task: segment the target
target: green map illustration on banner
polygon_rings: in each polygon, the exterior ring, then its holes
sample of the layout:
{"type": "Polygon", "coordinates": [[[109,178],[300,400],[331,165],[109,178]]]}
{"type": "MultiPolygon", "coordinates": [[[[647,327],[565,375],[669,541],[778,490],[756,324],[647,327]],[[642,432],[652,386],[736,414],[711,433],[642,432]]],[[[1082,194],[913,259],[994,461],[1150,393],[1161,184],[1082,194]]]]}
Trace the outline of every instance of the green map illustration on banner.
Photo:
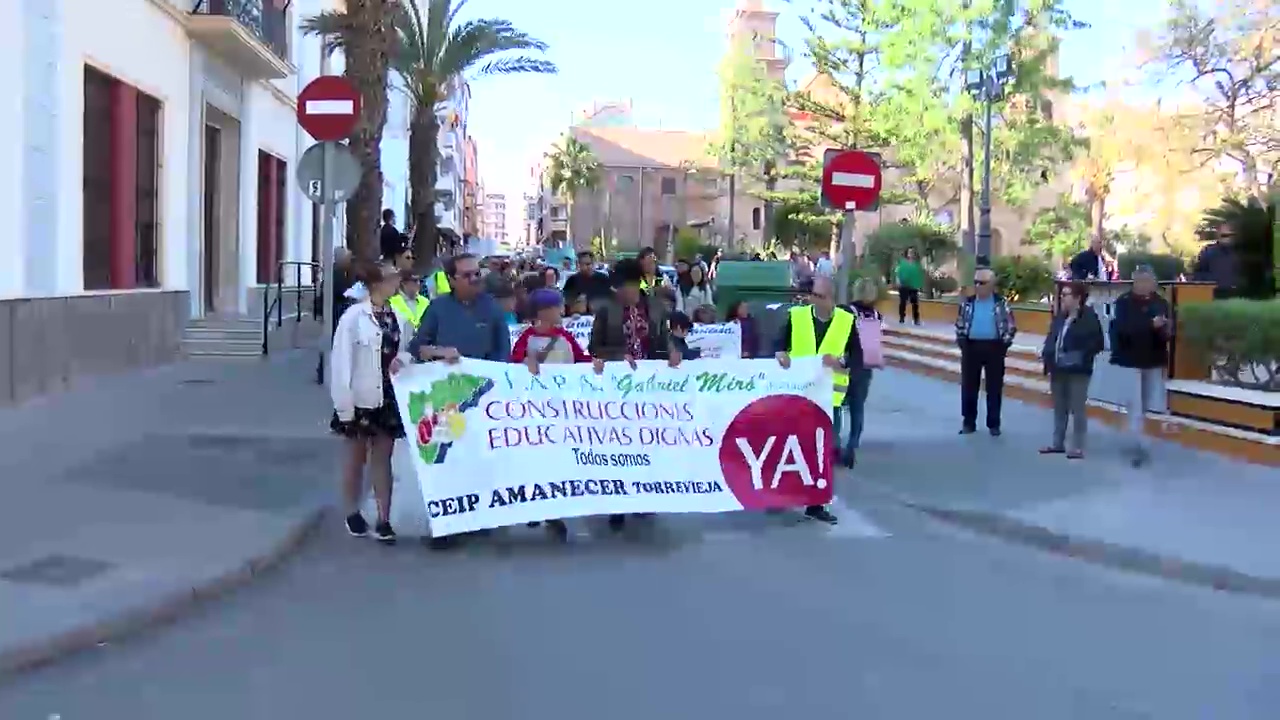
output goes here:
{"type": "Polygon", "coordinates": [[[466,429],[465,413],[478,405],[480,398],[495,387],[489,378],[460,373],[451,373],[442,379],[431,383],[425,391],[411,392],[408,402],[410,419],[416,434],[418,452],[423,462],[429,465],[442,463],[453,444],[462,437],[466,429]]]}

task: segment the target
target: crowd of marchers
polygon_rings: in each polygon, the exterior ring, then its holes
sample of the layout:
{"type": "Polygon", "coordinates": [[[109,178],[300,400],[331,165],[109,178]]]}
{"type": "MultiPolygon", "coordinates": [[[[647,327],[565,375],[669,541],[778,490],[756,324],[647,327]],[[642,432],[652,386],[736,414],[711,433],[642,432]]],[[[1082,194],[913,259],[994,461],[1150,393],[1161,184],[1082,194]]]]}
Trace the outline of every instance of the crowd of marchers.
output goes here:
{"type": "MultiPolygon", "coordinates": [[[[773,357],[785,369],[795,357],[818,357],[834,372],[833,415],[841,462],[855,467],[873,375],[886,362],[881,341],[884,319],[875,307],[880,288],[873,280],[861,280],[852,287],[852,302],[839,306],[831,270],[820,265],[798,279],[799,293],[774,337],[763,337],[746,303],[734,302],[720,318],[714,303],[718,258],[690,258],[663,269],[652,247],[605,267],[587,250],[557,268],[534,259],[480,258],[465,253],[449,257],[425,277],[417,272],[408,237],[395,232],[383,232],[380,261],[359,265],[341,251],[335,265],[336,307],[329,383],[334,408],[329,427],[345,441],[342,493],[346,531],[355,536],[374,535],[381,543],[393,543],[391,458],[394,444],[406,437],[390,377],[411,362],[455,363],[461,358],[523,363],[535,374],[543,364],[590,363],[601,373],[608,362],[664,361],[673,366],[700,359],[685,339],[696,323],[732,322],[741,325],[743,357],[773,357]],[[562,326],[564,319],[589,314],[594,318],[586,348],[562,326]],[[378,514],[371,526],[359,509],[367,473],[378,514]],[[509,327],[516,323],[528,324],[513,344],[509,327]]],[[[1076,459],[1084,456],[1087,431],[1086,401],[1095,359],[1107,345],[1100,319],[1088,302],[1086,283],[1067,284],[1040,353],[1053,395],[1052,441],[1040,451],[1076,459]]],[[[954,331],[961,354],[961,435],[977,432],[980,397],[985,394],[985,425],[990,434],[999,437],[1006,358],[1018,332],[1012,310],[997,290],[994,272],[982,266],[975,273],[973,291],[960,304],[954,331]]],[[[1110,363],[1124,369],[1129,384],[1130,452],[1134,465],[1145,464],[1150,454],[1142,433],[1144,411],[1161,390],[1170,332],[1168,304],[1159,296],[1150,267],[1135,270],[1132,289],[1117,299],[1109,329],[1110,363]]],[[[902,322],[909,302],[915,312],[918,259],[907,253],[896,270],[902,322]]],[[[803,507],[805,517],[832,525],[838,520],[826,505],[803,507]]],[[[566,541],[570,534],[564,520],[543,523],[554,537],[566,541]]],[[[431,547],[444,550],[460,541],[456,536],[432,537],[431,547]]],[[[628,516],[611,515],[607,525],[616,532],[626,526],[628,516]]]]}

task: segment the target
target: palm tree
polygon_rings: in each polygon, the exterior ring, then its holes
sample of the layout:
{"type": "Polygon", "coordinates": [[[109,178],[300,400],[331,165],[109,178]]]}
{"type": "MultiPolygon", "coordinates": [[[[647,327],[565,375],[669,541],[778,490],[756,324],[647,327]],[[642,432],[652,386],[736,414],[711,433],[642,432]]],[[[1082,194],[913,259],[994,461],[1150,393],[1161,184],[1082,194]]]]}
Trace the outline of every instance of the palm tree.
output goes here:
{"type": "Polygon", "coordinates": [[[500,19],[481,19],[458,22],[457,14],[467,0],[399,0],[392,15],[397,41],[391,56],[391,66],[400,77],[412,103],[409,144],[411,204],[415,227],[414,249],[417,262],[424,267],[431,266],[437,254],[436,184],[439,172],[438,137],[442,127],[435,110],[467,72],[475,71],[480,75],[500,75],[522,73],[554,73],[557,69],[553,62],[520,54],[511,56],[504,53],[546,52],[547,44],[518,30],[508,21],[500,19]]]}
{"type": "Polygon", "coordinates": [[[387,112],[388,96],[389,53],[394,38],[390,12],[397,0],[347,0],[345,11],[326,11],[304,19],[300,25],[304,33],[322,38],[326,52],[342,51],[345,61],[345,74],[361,95],[361,116],[349,141],[351,151],[360,162],[363,172],[359,186],[347,205],[347,245],[361,257],[375,257],[378,251],[377,232],[382,200],[381,144],[387,112]]]}
{"type": "Polygon", "coordinates": [[[565,199],[567,212],[566,225],[568,229],[568,239],[573,242],[575,250],[582,249],[577,247],[576,239],[573,235],[573,215],[574,199],[579,191],[590,190],[598,187],[600,176],[600,164],[590,147],[570,134],[566,134],[559,144],[547,155],[549,165],[546,174],[549,187],[555,195],[565,199]]]}

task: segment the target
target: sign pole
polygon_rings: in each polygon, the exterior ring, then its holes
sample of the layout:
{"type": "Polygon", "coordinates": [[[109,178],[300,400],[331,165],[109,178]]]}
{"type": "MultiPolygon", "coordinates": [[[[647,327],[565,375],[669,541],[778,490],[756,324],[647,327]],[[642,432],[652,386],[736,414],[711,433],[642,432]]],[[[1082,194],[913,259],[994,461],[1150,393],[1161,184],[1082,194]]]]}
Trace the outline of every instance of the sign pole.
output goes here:
{"type": "Polygon", "coordinates": [[[838,282],[836,290],[836,301],[840,304],[845,304],[851,301],[851,291],[850,284],[853,266],[856,259],[856,249],[854,243],[855,209],[850,202],[843,214],[843,221],[839,238],[841,255],[841,265],[837,274],[838,282]]]}
{"type": "Polygon", "coordinates": [[[334,219],[335,203],[333,177],[334,173],[333,142],[325,142],[322,146],[322,184],[321,191],[322,201],[320,217],[321,224],[320,233],[321,256],[320,261],[321,282],[323,289],[323,316],[326,324],[321,330],[319,344],[319,364],[317,376],[317,382],[324,385],[332,343],[332,333],[336,325],[336,319],[333,314],[336,310],[336,299],[334,295],[334,219]]]}

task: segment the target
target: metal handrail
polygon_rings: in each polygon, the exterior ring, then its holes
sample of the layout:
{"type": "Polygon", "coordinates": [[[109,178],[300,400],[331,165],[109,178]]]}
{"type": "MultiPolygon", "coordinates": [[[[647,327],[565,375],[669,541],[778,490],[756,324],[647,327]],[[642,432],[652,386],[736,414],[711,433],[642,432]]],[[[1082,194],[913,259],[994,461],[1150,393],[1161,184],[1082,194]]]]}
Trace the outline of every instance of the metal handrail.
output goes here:
{"type": "MultiPolygon", "coordinates": [[[[314,298],[318,297],[322,287],[321,267],[319,263],[308,261],[279,261],[277,268],[274,297],[264,297],[264,304],[262,346],[262,355],[269,355],[269,339],[272,312],[276,314],[276,328],[282,327],[284,322],[283,311],[286,290],[283,284],[286,268],[293,267],[295,284],[288,292],[294,295],[296,303],[295,323],[300,324],[305,315],[304,311],[303,295],[308,290],[314,293],[310,316],[320,319],[323,312],[314,298]],[[310,286],[304,287],[302,283],[302,272],[304,267],[312,270],[312,280],[310,286]]],[[[270,295],[270,284],[266,294],[270,295]]]]}

